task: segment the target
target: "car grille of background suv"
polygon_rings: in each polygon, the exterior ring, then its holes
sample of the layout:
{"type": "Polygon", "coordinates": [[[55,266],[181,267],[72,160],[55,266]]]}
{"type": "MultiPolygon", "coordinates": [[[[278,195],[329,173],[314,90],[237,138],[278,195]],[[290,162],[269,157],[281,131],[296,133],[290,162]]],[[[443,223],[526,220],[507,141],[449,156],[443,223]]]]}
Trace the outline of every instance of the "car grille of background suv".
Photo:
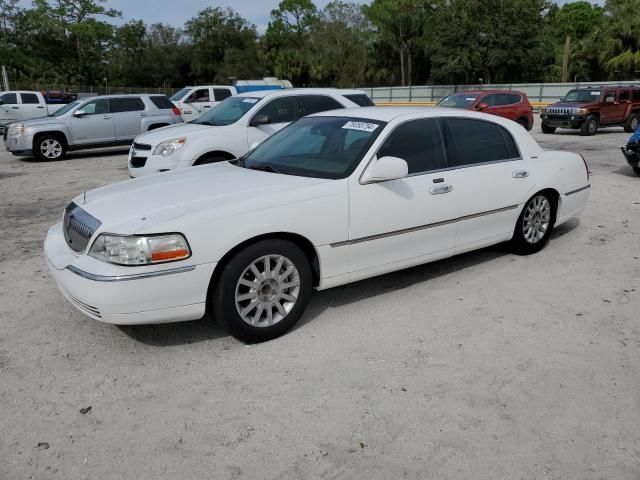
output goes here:
{"type": "Polygon", "coordinates": [[[574,108],[562,107],[547,107],[544,113],[555,116],[566,116],[574,114],[574,108]]]}
{"type": "Polygon", "coordinates": [[[70,248],[77,252],[81,252],[85,250],[89,241],[97,229],[101,226],[101,222],[79,207],[75,203],[71,202],[65,209],[63,220],[63,231],[66,242],[70,248]]]}

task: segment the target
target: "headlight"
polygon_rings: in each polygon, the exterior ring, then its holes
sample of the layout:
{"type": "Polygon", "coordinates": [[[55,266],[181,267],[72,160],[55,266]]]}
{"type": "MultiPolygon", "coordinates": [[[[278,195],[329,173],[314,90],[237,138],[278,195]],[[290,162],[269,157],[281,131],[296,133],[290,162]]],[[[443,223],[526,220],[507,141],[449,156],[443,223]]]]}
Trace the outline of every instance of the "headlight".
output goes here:
{"type": "Polygon", "coordinates": [[[103,261],[120,265],[144,265],[162,263],[186,259],[192,254],[185,238],[180,234],[168,234],[144,236],[125,236],[110,234],[101,234],[92,245],[89,255],[103,261]]]}
{"type": "Polygon", "coordinates": [[[160,143],[155,149],[153,153],[155,155],[160,155],[164,157],[172,155],[176,151],[180,149],[186,142],[186,137],[179,138],[170,140],[160,143]]]}
{"type": "Polygon", "coordinates": [[[587,109],[581,108],[578,108],[574,109],[574,114],[581,115],[585,115],[587,113],[587,109]]]}
{"type": "Polygon", "coordinates": [[[17,123],[19,124],[14,124],[10,125],[9,130],[9,134],[12,135],[19,135],[23,134],[25,129],[25,125],[21,123],[17,123]]]}

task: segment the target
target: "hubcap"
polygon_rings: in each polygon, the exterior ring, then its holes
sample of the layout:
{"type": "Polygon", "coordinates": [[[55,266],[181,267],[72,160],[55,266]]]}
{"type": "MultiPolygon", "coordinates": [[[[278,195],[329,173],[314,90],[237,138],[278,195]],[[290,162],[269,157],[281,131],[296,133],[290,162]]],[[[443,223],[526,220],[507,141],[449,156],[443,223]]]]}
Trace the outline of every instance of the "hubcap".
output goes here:
{"type": "Polygon", "coordinates": [[[543,194],[533,198],[527,205],[523,219],[523,234],[526,241],[531,244],[536,244],[544,237],[549,227],[551,216],[551,206],[547,198],[543,194]]]}
{"type": "Polygon", "coordinates": [[[300,280],[299,273],[292,261],[282,255],[266,255],[255,260],[247,267],[241,275],[236,286],[235,295],[236,309],[244,322],[254,327],[266,327],[274,325],[280,322],[291,312],[297,301],[300,291],[300,280]]]}
{"type": "Polygon", "coordinates": [[[58,158],[62,152],[62,146],[60,142],[56,140],[52,139],[47,139],[40,144],[40,150],[44,157],[52,159],[58,158]]]}
{"type": "Polygon", "coordinates": [[[589,124],[589,129],[590,133],[595,133],[597,126],[596,122],[593,119],[589,124]]]}
{"type": "Polygon", "coordinates": [[[637,129],[639,122],[638,118],[636,117],[635,116],[632,120],[631,124],[631,128],[634,132],[637,129]]]}

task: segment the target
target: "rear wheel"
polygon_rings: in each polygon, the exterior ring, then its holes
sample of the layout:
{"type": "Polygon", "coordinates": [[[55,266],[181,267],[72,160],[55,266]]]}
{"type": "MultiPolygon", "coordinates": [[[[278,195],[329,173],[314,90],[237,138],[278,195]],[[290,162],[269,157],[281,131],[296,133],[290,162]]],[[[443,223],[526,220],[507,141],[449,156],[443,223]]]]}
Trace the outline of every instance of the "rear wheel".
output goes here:
{"type": "Polygon", "coordinates": [[[624,125],[624,128],[625,132],[629,133],[633,133],[637,129],[640,124],[640,117],[636,114],[631,114],[626,121],[624,125]]]}
{"type": "Polygon", "coordinates": [[[517,120],[517,123],[527,130],[530,130],[529,123],[529,121],[525,118],[521,118],[517,120]]]}
{"type": "Polygon", "coordinates": [[[593,115],[589,115],[586,119],[582,124],[580,128],[580,135],[585,136],[592,136],[596,134],[598,130],[599,124],[599,118],[593,115]]]}
{"type": "Polygon", "coordinates": [[[523,255],[527,255],[535,253],[541,250],[545,246],[548,241],[554,226],[555,222],[556,199],[550,194],[546,192],[542,192],[535,195],[527,201],[520,215],[516,224],[513,237],[511,241],[511,245],[514,252],[523,255]]]}
{"type": "Polygon", "coordinates": [[[551,134],[555,133],[556,129],[555,127],[551,127],[546,125],[543,123],[541,126],[542,133],[547,134],[551,134]]]}
{"type": "Polygon", "coordinates": [[[38,137],[34,140],[33,151],[34,155],[39,159],[43,161],[53,161],[63,159],[66,153],[66,146],[64,141],[59,136],[50,134],[48,135],[43,135],[38,137]]]}
{"type": "Polygon", "coordinates": [[[312,289],[312,274],[309,262],[303,251],[296,245],[288,241],[279,239],[267,239],[249,246],[235,255],[225,266],[216,284],[213,299],[213,313],[218,322],[235,337],[246,342],[260,342],[270,340],[286,333],[300,319],[308,304],[312,289]]]}

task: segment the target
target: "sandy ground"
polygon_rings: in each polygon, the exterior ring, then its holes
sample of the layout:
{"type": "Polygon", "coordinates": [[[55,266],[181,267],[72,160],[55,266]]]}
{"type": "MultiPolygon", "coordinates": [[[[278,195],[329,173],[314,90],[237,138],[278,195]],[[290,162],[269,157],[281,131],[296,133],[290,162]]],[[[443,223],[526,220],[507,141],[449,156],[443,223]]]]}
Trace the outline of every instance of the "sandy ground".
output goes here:
{"type": "Polygon", "coordinates": [[[302,324],[283,338],[265,344],[244,346],[207,321],[129,328],[104,325],[84,317],[62,298],[46,270],[41,247],[48,226],[58,220],[67,201],[84,189],[127,178],[125,152],[75,154],[62,162],[44,163],[0,153],[0,479],[294,479],[597,479],[640,479],[640,182],[617,149],[629,137],[618,128],[585,139],[572,132],[549,136],[533,133],[546,148],[574,150],[585,155],[593,173],[591,199],[582,217],[558,229],[547,249],[531,257],[515,257],[501,248],[492,248],[317,294],[302,324]]]}

